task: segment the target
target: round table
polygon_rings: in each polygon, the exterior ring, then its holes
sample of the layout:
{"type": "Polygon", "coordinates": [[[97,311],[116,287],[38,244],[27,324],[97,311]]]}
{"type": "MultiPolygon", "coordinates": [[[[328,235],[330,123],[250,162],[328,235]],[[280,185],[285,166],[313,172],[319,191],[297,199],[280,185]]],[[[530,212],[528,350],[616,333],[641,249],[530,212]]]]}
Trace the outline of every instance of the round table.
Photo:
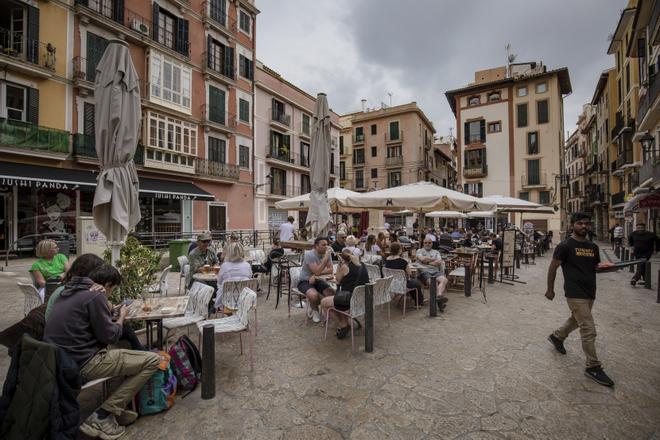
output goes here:
{"type": "Polygon", "coordinates": [[[217,279],[218,275],[212,271],[211,272],[205,273],[196,273],[192,275],[193,280],[205,283],[217,283],[217,279]]]}

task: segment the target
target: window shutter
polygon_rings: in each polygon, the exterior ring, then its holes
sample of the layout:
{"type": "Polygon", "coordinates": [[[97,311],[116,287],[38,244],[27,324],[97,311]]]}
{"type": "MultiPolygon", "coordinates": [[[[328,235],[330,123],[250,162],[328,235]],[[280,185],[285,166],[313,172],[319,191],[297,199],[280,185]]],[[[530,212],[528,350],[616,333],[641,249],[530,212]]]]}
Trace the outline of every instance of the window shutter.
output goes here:
{"type": "Polygon", "coordinates": [[[124,23],[124,0],[114,0],[113,9],[113,19],[118,23],[123,25],[124,23]]]}
{"type": "Polygon", "coordinates": [[[188,20],[177,18],[176,24],[177,26],[177,38],[176,43],[177,51],[185,56],[189,56],[189,24],[188,20]]]}
{"type": "Polygon", "coordinates": [[[463,158],[464,159],[463,163],[464,161],[464,168],[468,168],[468,152],[466,151],[463,158]]]}
{"type": "Polygon", "coordinates": [[[486,141],[486,129],[485,120],[481,120],[480,123],[480,138],[482,143],[485,143],[486,141]]]}
{"type": "Polygon", "coordinates": [[[225,124],[225,92],[213,86],[209,86],[209,114],[208,116],[211,121],[223,124],[225,124]]]}
{"type": "Polygon", "coordinates": [[[465,194],[469,194],[469,186],[466,182],[464,185],[464,192],[465,194]]]}
{"type": "Polygon", "coordinates": [[[153,7],[152,30],[153,38],[155,41],[159,41],[158,37],[159,29],[159,5],[155,2],[153,3],[153,7]]]}
{"type": "Polygon", "coordinates": [[[26,54],[28,61],[35,63],[39,63],[39,9],[28,5],[28,13],[26,54]]]}
{"type": "Polygon", "coordinates": [[[484,149],[482,151],[482,171],[486,172],[487,168],[487,151],[488,150],[484,149]]]}
{"type": "Polygon", "coordinates": [[[37,126],[39,122],[39,90],[31,88],[27,88],[27,121],[37,126]]]}
{"type": "Polygon", "coordinates": [[[478,183],[478,187],[477,194],[478,192],[478,197],[482,197],[483,195],[483,183],[481,182],[478,183]]]}
{"type": "Polygon", "coordinates": [[[464,124],[464,144],[467,145],[469,144],[469,124],[470,123],[466,122],[464,124]]]}
{"type": "Polygon", "coordinates": [[[254,78],[254,64],[252,60],[246,59],[247,64],[248,68],[248,79],[253,80],[254,78]]]}
{"type": "Polygon", "coordinates": [[[94,83],[96,74],[96,68],[101,59],[108,44],[108,40],[90,32],[87,32],[86,73],[86,79],[94,83]]]}
{"type": "Polygon", "coordinates": [[[83,133],[86,136],[91,136],[91,137],[95,136],[95,105],[91,103],[85,102],[84,105],[84,110],[83,133]]]}
{"type": "Polygon", "coordinates": [[[213,65],[212,60],[212,50],[213,42],[212,38],[209,34],[207,37],[207,67],[212,68],[213,65]]]}
{"type": "Polygon", "coordinates": [[[225,71],[227,76],[233,79],[235,74],[234,71],[234,48],[229,47],[225,46],[225,52],[224,50],[225,58],[224,62],[225,66],[225,71]]]}

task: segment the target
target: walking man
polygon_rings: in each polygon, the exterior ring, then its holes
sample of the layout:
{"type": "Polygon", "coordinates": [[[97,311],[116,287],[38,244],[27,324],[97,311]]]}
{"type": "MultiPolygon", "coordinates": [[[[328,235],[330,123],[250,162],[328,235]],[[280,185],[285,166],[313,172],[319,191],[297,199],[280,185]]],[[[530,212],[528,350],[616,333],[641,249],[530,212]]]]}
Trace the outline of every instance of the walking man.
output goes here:
{"type": "MultiPolygon", "coordinates": [[[[654,252],[660,249],[660,242],[654,233],[645,229],[645,223],[638,223],[634,232],[629,235],[628,242],[629,246],[633,248],[633,253],[635,258],[644,259],[648,261],[654,252]]],[[[643,276],[646,281],[645,276],[646,263],[637,264],[637,269],[630,283],[633,287],[643,276]]]]}
{"type": "Polygon", "coordinates": [[[587,239],[587,235],[591,219],[588,214],[577,212],[571,216],[572,234],[555,248],[548,272],[546,298],[552,301],[555,295],[554,288],[557,269],[561,265],[564,277],[564,289],[567,302],[571,315],[563,326],[550,335],[548,339],[559,353],[566,354],[564,341],[573,330],[579,328],[582,342],[582,347],[586,357],[586,364],[585,375],[602,385],[610,387],[615,384],[603,370],[597,357],[595,348],[596,330],[594,321],[591,311],[594,303],[596,290],[596,270],[600,260],[598,246],[587,239]]]}

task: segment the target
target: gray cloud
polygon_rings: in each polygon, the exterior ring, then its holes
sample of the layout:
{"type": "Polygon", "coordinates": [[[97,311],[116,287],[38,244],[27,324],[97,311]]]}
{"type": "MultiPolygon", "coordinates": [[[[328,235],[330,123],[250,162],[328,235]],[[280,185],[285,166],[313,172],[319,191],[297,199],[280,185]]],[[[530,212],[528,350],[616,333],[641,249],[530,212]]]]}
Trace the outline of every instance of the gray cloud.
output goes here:
{"type": "Polygon", "coordinates": [[[606,54],[608,35],[614,30],[620,11],[626,5],[624,0],[500,0],[496,1],[476,0],[409,0],[336,0],[325,2],[302,0],[280,0],[276,1],[259,1],[257,55],[260,60],[312,94],[325,91],[334,110],[342,114],[359,109],[361,98],[367,98],[371,107],[389,102],[388,92],[392,92],[394,105],[415,100],[434,123],[439,134],[446,134],[455,121],[444,95],[446,90],[462,87],[472,80],[475,70],[503,65],[505,61],[505,43],[511,43],[518,61],[542,61],[551,69],[565,66],[569,68],[574,93],[565,100],[566,129],[572,129],[583,104],[590,100],[600,72],[614,64],[613,57],[606,54]]]}

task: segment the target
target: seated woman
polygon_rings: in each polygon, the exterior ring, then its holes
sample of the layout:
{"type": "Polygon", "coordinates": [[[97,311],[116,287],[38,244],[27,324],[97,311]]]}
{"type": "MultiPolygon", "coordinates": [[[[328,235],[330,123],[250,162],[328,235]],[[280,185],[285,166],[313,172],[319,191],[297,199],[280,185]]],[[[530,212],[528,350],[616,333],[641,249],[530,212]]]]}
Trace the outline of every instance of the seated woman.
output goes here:
{"type": "Polygon", "coordinates": [[[384,233],[383,232],[379,232],[377,236],[376,243],[378,245],[382,252],[388,250],[389,246],[389,242],[386,238],[384,233]]]}
{"type": "Polygon", "coordinates": [[[376,242],[376,238],[373,234],[369,234],[367,238],[364,248],[364,253],[363,260],[368,263],[375,263],[382,259],[382,251],[376,242]]]}
{"type": "Polygon", "coordinates": [[[411,279],[411,268],[408,261],[401,257],[402,249],[401,245],[395,242],[390,245],[390,255],[386,258],[384,266],[387,268],[392,269],[404,270],[406,274],[407,280],[406,287],[409,289],[416,289],[412,293],[414,300],[416,295],[418,305],[423,303],[424,300],[422,288],[423,289],[422,283],[417,279],[411,279]]]}
{"type": "Polygon", "coordinates": [[[362,250],[357,247],[358,241],[356,237],[352,235],[349,235],[346,239],[346,245],[343,249],[348,249],[352,254],[359,258],[362,254],[362,250]]]}
{"type": "MultiPolygon", "coordinates": [[[[334,307],[335,309],[345,311],[350,309],[350,302],[351,296],[355,287],[369,283],[369,278],[367,270],[363,263],[360,263],[359,258],[352,253],[347,247],[339,255],[339,266],[335,275],[336,280],[338,284],[337,295],[325,297],[321,300],[321,307],[327,309],[334,307]]],[[[339,326],[336,333],[337,339],[342,339],[346,337],[350,331],[350,325],[348,324],[346,315],[335,313],[336,318],[339,326]]],[[[359,328],[361,326],[359,321],[355,320],[359,328]]]]}
{"type": "MultiPolygon", "coordinates": [[[[236,281],[249,280],[253,277],[251,266],[245,259],[244,247],[239,242],[232,242],[226,246],[224,263],[220,267],[217,282],[218,290],[217,290],[215,303],[216,309],[222,307],[223,285],[224,281],[236,281]]],[[[234,312],[231,310],[227,310],[228,313],[234,312]]]]}
{"type": "Polygon", "coordinates": [[[50,278],[56,278],[63,279],[65,274],[70,268],[70,264],[67,257],[59,252],[59,246],[52,240],[42,240],[37,245],[35,250],[38,260],[31,266],[30,271],[39,290],[40,295],[43,302],[46,283],[50,278]]]}

